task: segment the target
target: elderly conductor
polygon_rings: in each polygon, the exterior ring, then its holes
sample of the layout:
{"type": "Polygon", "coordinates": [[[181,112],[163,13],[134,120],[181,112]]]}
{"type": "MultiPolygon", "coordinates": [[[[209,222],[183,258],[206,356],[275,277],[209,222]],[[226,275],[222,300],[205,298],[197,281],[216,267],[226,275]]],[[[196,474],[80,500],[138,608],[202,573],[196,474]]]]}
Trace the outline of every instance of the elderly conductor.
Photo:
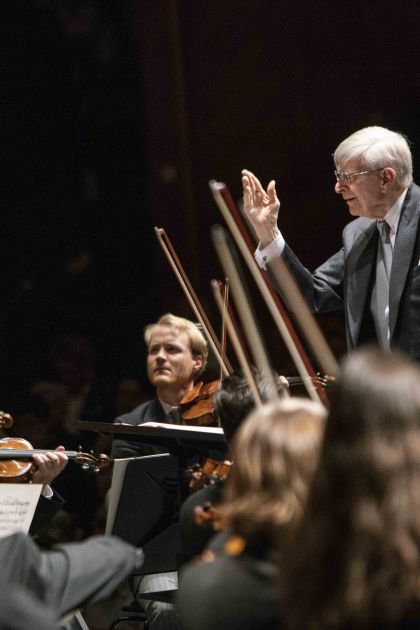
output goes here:
{"type": "Polygon", "coordinates": [[[312,273],[305,268],[286,243],[277,225],[280,204],[276,193],[275,182],[271,180],[266,191],[251,171],[243,170],[244,208],[260,241],[256,256],[260,266],[265,267],[275,256],[283,256],[296,278],[313,312],[324,312],[341,309],[345,311],[347,345],[349,350],[363,343],[377,341],[383,348],[398,347],[414,359],[420,360],[420,246],[418,236],[420,205],[420,189],[412,181],[412,156],[406,139],[400,134],[384,128],[374,126],[359,130],[340,143],[334,154],[336,184],[335,191],[344,199],[351,215],[358,218],[347,225],[343,232],[343,247],[312,273]]]}

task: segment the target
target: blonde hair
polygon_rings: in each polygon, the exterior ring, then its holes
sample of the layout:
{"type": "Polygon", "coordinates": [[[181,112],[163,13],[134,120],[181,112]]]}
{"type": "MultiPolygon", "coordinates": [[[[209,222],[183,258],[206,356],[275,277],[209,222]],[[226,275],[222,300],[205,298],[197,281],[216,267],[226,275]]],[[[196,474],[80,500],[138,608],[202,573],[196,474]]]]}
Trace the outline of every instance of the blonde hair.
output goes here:
{"type": "Polygon", "coordinates": [[[176,330],[177,332],[186,334],[189,340],[190,349],[193,357],[202,356],[203,360],[203,365],[197,376],[203,372],[207,364],[208,352],[208,345],[206,340],[198,325],[188,319],[176,316],[170,313],[163,314],[156,323],[149,324],[144,330],[144,339],[147,347],[149,347],[153,331],[158,326],[167,326],[176,330]]]}

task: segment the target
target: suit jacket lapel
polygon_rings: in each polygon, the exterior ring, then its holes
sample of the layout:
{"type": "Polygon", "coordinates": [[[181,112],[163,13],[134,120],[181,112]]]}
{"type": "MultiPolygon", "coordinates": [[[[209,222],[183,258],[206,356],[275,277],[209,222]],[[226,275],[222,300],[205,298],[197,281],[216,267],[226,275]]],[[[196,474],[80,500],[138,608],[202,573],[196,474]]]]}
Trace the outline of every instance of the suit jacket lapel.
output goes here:
{"type": "Polygon", "coordinates": [[[157,421],[158,422],[163,422],[167,421],[165,412],[159,400],[156,398],[157,399],[153,399],[151,409],[153,415],[153,419],[157,421]]]}
{"type": "Polygon", "coordinates": [[[377,237],[378,233],[376,225],[376,221],[370,221],[366,229],[359,232],[351,246],[347,261],[347,271],[348,277],[347,290],[348,292],[346,301],[348,320],[348,328],[352,347],[357,345],[359,336],[371,279],[373,270],[375,266],[377,246],[377,237]]]}
{"type": "Polygon", "coordinates": [[[413,186],[407,194],[402,210],[397,232],[394,250],[390,281],[390,316],[389,323],[391,340],[394,331],[397,319],[402,293],[406,283],[407,275],[412,263],[412,258],[417,234],[419,217],[420,203],[420,198],[413,186]]]}

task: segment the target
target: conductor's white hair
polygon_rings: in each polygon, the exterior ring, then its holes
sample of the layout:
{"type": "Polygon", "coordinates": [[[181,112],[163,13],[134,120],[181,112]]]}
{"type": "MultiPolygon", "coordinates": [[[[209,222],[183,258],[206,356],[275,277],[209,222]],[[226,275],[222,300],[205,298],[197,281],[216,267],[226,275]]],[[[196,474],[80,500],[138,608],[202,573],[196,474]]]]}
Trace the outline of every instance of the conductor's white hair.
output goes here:
{"type": "Polygon", "coordinates": [[[336,167],[340,170],[349,161],[359,159],[361,163],[361,167],[367,170],[389,166],[395,169],[397,175],[396,179],[397,183],[404,188],[408,187],[412,182],[412,156],[407,138],[401,134],[379,126],[370,126],[357,131],[340,143],[333,155],[336,167]]]}

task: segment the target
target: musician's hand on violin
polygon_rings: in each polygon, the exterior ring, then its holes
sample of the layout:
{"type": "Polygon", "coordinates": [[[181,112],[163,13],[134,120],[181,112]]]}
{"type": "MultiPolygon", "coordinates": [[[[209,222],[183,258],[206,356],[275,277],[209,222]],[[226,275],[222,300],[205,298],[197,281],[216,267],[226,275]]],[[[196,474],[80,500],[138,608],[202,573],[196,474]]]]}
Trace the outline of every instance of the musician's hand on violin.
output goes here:
{"type": "Polygon", "coordinates": [[[40,454],[34,454],[32,458],[35,469],[32,474],[31,479],[32,483],[42,483],[44,489],[63,471],[68,461],[68,457],[61,451],[65,450],[63,446],[58,446],[55,451],[52,451],[40,454]]]}
{"type": "Polygon", "coordinates": [[[249,219],[262,246],[265,247],[278,237],[279,231],[277,226],[277,222],[280,205],[276,192],[275,184],[274,180],[270,181],[266,191],[265,191],[257,177],[251,172],[247,170],[242,170],[243,200],[244,212],[249,219]]]}
{"type": "Polygon", "coordinates": [[[277,374],[276,379],[281,386],[283,386],[285,395],[288,396],[290,396],[290,388],[288,379],[283,375],[278,375],[277,374]]]}

